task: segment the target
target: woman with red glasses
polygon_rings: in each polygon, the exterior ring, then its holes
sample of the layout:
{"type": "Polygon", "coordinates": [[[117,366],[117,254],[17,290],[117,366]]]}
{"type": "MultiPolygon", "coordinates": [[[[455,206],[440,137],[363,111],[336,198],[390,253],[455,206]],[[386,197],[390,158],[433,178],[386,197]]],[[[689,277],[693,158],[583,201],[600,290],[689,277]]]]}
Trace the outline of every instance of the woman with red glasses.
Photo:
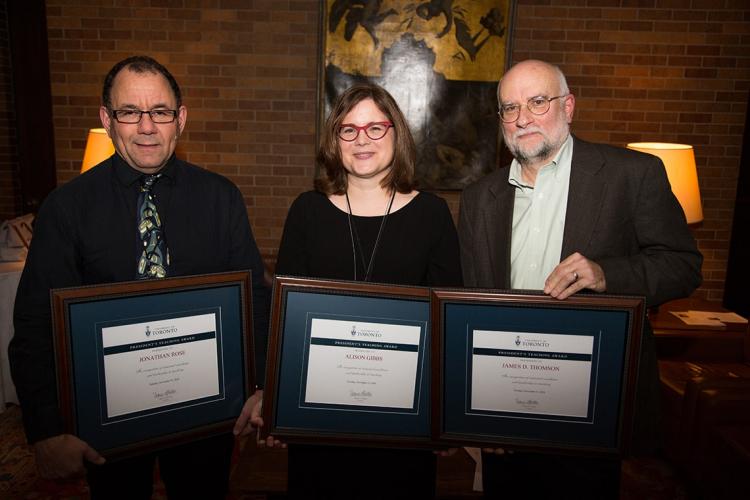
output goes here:
{"type": "MultiPolygon", "coordinates": [[[[355,85],[341,94],[325,124],[317,157],[319,175],[315,182],[315,190],[299,195],[289,210],[279,251],[276,272],[285,275],[423,286],[458,286],[462,285],[457,234],[446,202],[435,195],[415,189],[415,146],[405,118],[391,95],[381,87],[373,85],[355,85]]],[[[433,498],[435,491],[435,455],[430,450],[406,450],[289,445],[289,498],[433,498]],[[351,472],[354,464],[373,466],[378,479],[363,487],[360,474],[351,472]]]]}

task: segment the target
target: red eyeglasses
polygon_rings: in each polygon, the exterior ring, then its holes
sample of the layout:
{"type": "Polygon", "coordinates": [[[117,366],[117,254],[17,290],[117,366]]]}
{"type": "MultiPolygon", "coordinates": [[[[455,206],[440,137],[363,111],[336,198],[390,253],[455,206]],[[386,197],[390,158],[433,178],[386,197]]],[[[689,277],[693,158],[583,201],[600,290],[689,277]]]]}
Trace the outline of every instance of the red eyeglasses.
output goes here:
{"type": "Polygon", "coordinates": [[[343,141],[352,142],[359,136],[360,131],[364,131],[367,137],[372,140],[378,140],[383,138],[386,134],[389,128],[393,126],[392,122],[372,122],[362,126],[357,126],[353,124],[342,124],[338,131],[338,135],[343,141]]]}

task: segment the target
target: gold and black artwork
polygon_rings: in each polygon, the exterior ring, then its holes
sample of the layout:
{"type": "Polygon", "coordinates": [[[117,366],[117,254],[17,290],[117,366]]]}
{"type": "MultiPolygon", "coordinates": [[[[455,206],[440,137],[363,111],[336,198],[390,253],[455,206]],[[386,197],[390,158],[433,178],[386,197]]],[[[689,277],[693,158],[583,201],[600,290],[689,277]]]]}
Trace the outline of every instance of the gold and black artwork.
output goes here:
{"type": "Polygon", "coordinates": [[[494,169],[497,163],[499,132],[495,88],[506,67],[512,23],[513,0],[434,0],[430,1],[366,0],[327,0],[321,3],[323,20],[322,91],[321,121],[328,115],[331,104],[340,93],[353,84],[365,81],[382,85],[394,96],[409,122],[418,150],[417,171],[420,189],[460,189],[494,169]]]}

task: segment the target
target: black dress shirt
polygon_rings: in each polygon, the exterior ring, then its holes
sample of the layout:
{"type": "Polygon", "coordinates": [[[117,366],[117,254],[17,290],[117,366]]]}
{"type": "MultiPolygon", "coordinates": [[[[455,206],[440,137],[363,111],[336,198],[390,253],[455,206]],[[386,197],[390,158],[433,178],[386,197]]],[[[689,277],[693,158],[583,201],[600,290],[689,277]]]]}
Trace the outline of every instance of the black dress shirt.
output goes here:
{"type": "MultiPolygon", "coordinates": [[[[101,164],[52,192],[44,202],[36,219],[32,243],[17,293],[14,315],[15,335],[9,348],[12,373],[22,408],[27,437],[30,443],[63,433],[58,409],[51,323],[49,289],[135,280],[140,251],[136,209],[140,174],[116,154],[101,164]]],[[[226,178],[173,157],[162,170],[163,174],[153,189],[171,259],[168,277],[252,269],[256,375],[261,382],[265,369],[265,350],[267,337],[269,292],[263,283],[263,264],[251,231],[243,198],[236,186],[226,178]]]]}

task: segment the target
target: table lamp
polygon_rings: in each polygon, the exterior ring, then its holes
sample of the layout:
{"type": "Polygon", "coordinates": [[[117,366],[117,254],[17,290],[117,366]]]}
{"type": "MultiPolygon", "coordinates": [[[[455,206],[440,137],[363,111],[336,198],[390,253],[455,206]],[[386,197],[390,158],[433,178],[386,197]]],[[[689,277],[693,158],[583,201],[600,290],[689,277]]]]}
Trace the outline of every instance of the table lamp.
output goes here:
{"type": "Polygon", "coordinates": [[[114,147],[111,140],[107,134],[104,128],[95,128],[89,130],[86,146],[80,173],[83,173],[111,156],[114,152],[114,147]]]}
{"type": "Polygon", "coordinates": [[[660,158],[664,164],[672,191],[678,200],[684,211],[688,224],[693,224],[702,221],[703,217],[697,173],[693,147],[689,145],[668,143],[643,142],[627,144],[627,148],[651,154],[660,158]]]}

